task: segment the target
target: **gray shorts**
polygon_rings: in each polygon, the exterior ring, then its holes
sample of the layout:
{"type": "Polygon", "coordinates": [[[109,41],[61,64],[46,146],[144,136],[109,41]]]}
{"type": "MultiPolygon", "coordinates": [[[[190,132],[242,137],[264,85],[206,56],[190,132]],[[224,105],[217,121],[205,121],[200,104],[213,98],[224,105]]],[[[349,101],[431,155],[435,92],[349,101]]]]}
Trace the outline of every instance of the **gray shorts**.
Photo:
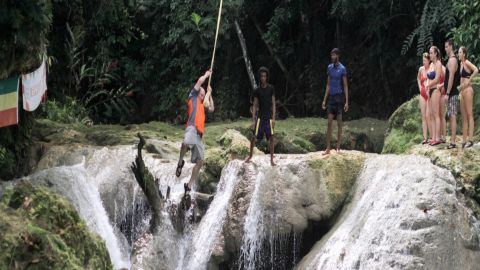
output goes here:
{"type": "Polygon", "coordinates": [[[199,160],[204,160],[204,145],[201,137],[194,126],[188,126],[185,131],[183,143],[188,146],[191,151],[191,162],[194,163],[199,160]]]}
{"type": "Polygon", "coordinates": [[[447,109],[447,114],[449,117],[452,116],[456,116],[458,111],[459,96],[457,95],[452,95],[454,96],[449,96],[448,100],[447,109]]]}

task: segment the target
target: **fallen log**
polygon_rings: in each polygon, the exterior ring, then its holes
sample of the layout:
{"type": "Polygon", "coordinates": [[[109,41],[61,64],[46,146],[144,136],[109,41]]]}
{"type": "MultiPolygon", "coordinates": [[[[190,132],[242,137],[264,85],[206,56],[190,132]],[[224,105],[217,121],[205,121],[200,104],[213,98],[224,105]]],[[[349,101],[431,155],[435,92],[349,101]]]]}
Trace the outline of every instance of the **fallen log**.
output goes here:
{"type": "Polygon", "coordinates": [[[146,197],[153,211],[151,226],[152,231],[156,231],[161,222],[161,211],[163,207],[164,202],[163,197],[153,176],[146,167],[143,160],[142,155],[142,148],[145,146],[146,142],[142,135],[139,132],[137,135],[140,140],[138,146],[138,153],[134,163],[133,162],[131,168],[133,172],[138,183],[146,197]]]}

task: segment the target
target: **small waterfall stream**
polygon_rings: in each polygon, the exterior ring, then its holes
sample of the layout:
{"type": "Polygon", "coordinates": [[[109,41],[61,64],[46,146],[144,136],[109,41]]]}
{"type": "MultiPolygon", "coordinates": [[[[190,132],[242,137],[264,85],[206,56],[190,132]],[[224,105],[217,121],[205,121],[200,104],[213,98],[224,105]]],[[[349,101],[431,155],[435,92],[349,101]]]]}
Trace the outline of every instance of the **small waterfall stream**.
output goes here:
{"type": "Polygon", "coordinates": [[[128,249],[122,244],[109,219],[96,186],[89,183],[88,174],[83,163],[77,165],[56,167],[45,170],[31,176],[34,181],[42,181],[53,190],[67,197],[77,210],[80,216],[84,219],[91,231],[97,233],[105,242],[113,264],[116,269],[129,268],[130,264],[129,256],[127,255],[128,249]]]}
{"type": "Polygon", "coordinates": [[[208,261],[214,248],[217,239],[221,232],[226,215],[226,211],[230,201],[232,193],[239,178],[238,173],[239,169],[242,165],[242,162],[237,160],[229,163],[224,169],[219,183],[217,187],[217,192],[207,212],[196,229],[192,231],[192,243],[186,257],[186,261],[181,261],[176,270],[185,269],[206,269],[208,261]]]}

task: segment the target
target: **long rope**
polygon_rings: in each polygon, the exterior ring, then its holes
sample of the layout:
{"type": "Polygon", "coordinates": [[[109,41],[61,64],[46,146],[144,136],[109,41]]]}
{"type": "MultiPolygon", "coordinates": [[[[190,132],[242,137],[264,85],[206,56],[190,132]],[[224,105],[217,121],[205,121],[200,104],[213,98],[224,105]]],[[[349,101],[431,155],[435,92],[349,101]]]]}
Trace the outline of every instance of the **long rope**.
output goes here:
{"type": "MultiPolygon", "coordinates": [[[[220,0],[220,4],[219,9],[217,21],[216,31],[214,44],[213,53],[211,61],[210,69],[213,71],[213,70],[215,55],[217,44],[218,37],[220,24],[221,18],[222,8],[223,4],[223,0],[220,0]]],[[[208,83],[207,92],[205,96],[204,101],[203,103],[205,107],[209,107],[209,100],[211,93],[212,92],[208,90],[210,87],[211,83],[212,75],[210,75],[208,83]]]]}

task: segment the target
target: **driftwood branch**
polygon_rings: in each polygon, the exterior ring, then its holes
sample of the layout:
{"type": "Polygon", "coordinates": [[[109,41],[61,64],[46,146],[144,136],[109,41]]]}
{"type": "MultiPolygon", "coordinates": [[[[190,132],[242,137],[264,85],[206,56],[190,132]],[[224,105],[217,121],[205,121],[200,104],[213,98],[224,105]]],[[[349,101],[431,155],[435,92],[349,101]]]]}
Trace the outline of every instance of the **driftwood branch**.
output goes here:
{"type": "Polygon", "coordinates": [[[142,149],[145,145],[146,141],[139,133],[138,136],[140,140],[138,147],[138,153],[134,164],[133,162],[131,168],[139,185],[147,198],[148,201],[153,210],[153,214],[151,226],[153,231],[157,229],[160,224],[161,220],[161,211],[164,203],[162,195],[154,178],[148,170],[145,165],[142,156],[142,149]]]}

